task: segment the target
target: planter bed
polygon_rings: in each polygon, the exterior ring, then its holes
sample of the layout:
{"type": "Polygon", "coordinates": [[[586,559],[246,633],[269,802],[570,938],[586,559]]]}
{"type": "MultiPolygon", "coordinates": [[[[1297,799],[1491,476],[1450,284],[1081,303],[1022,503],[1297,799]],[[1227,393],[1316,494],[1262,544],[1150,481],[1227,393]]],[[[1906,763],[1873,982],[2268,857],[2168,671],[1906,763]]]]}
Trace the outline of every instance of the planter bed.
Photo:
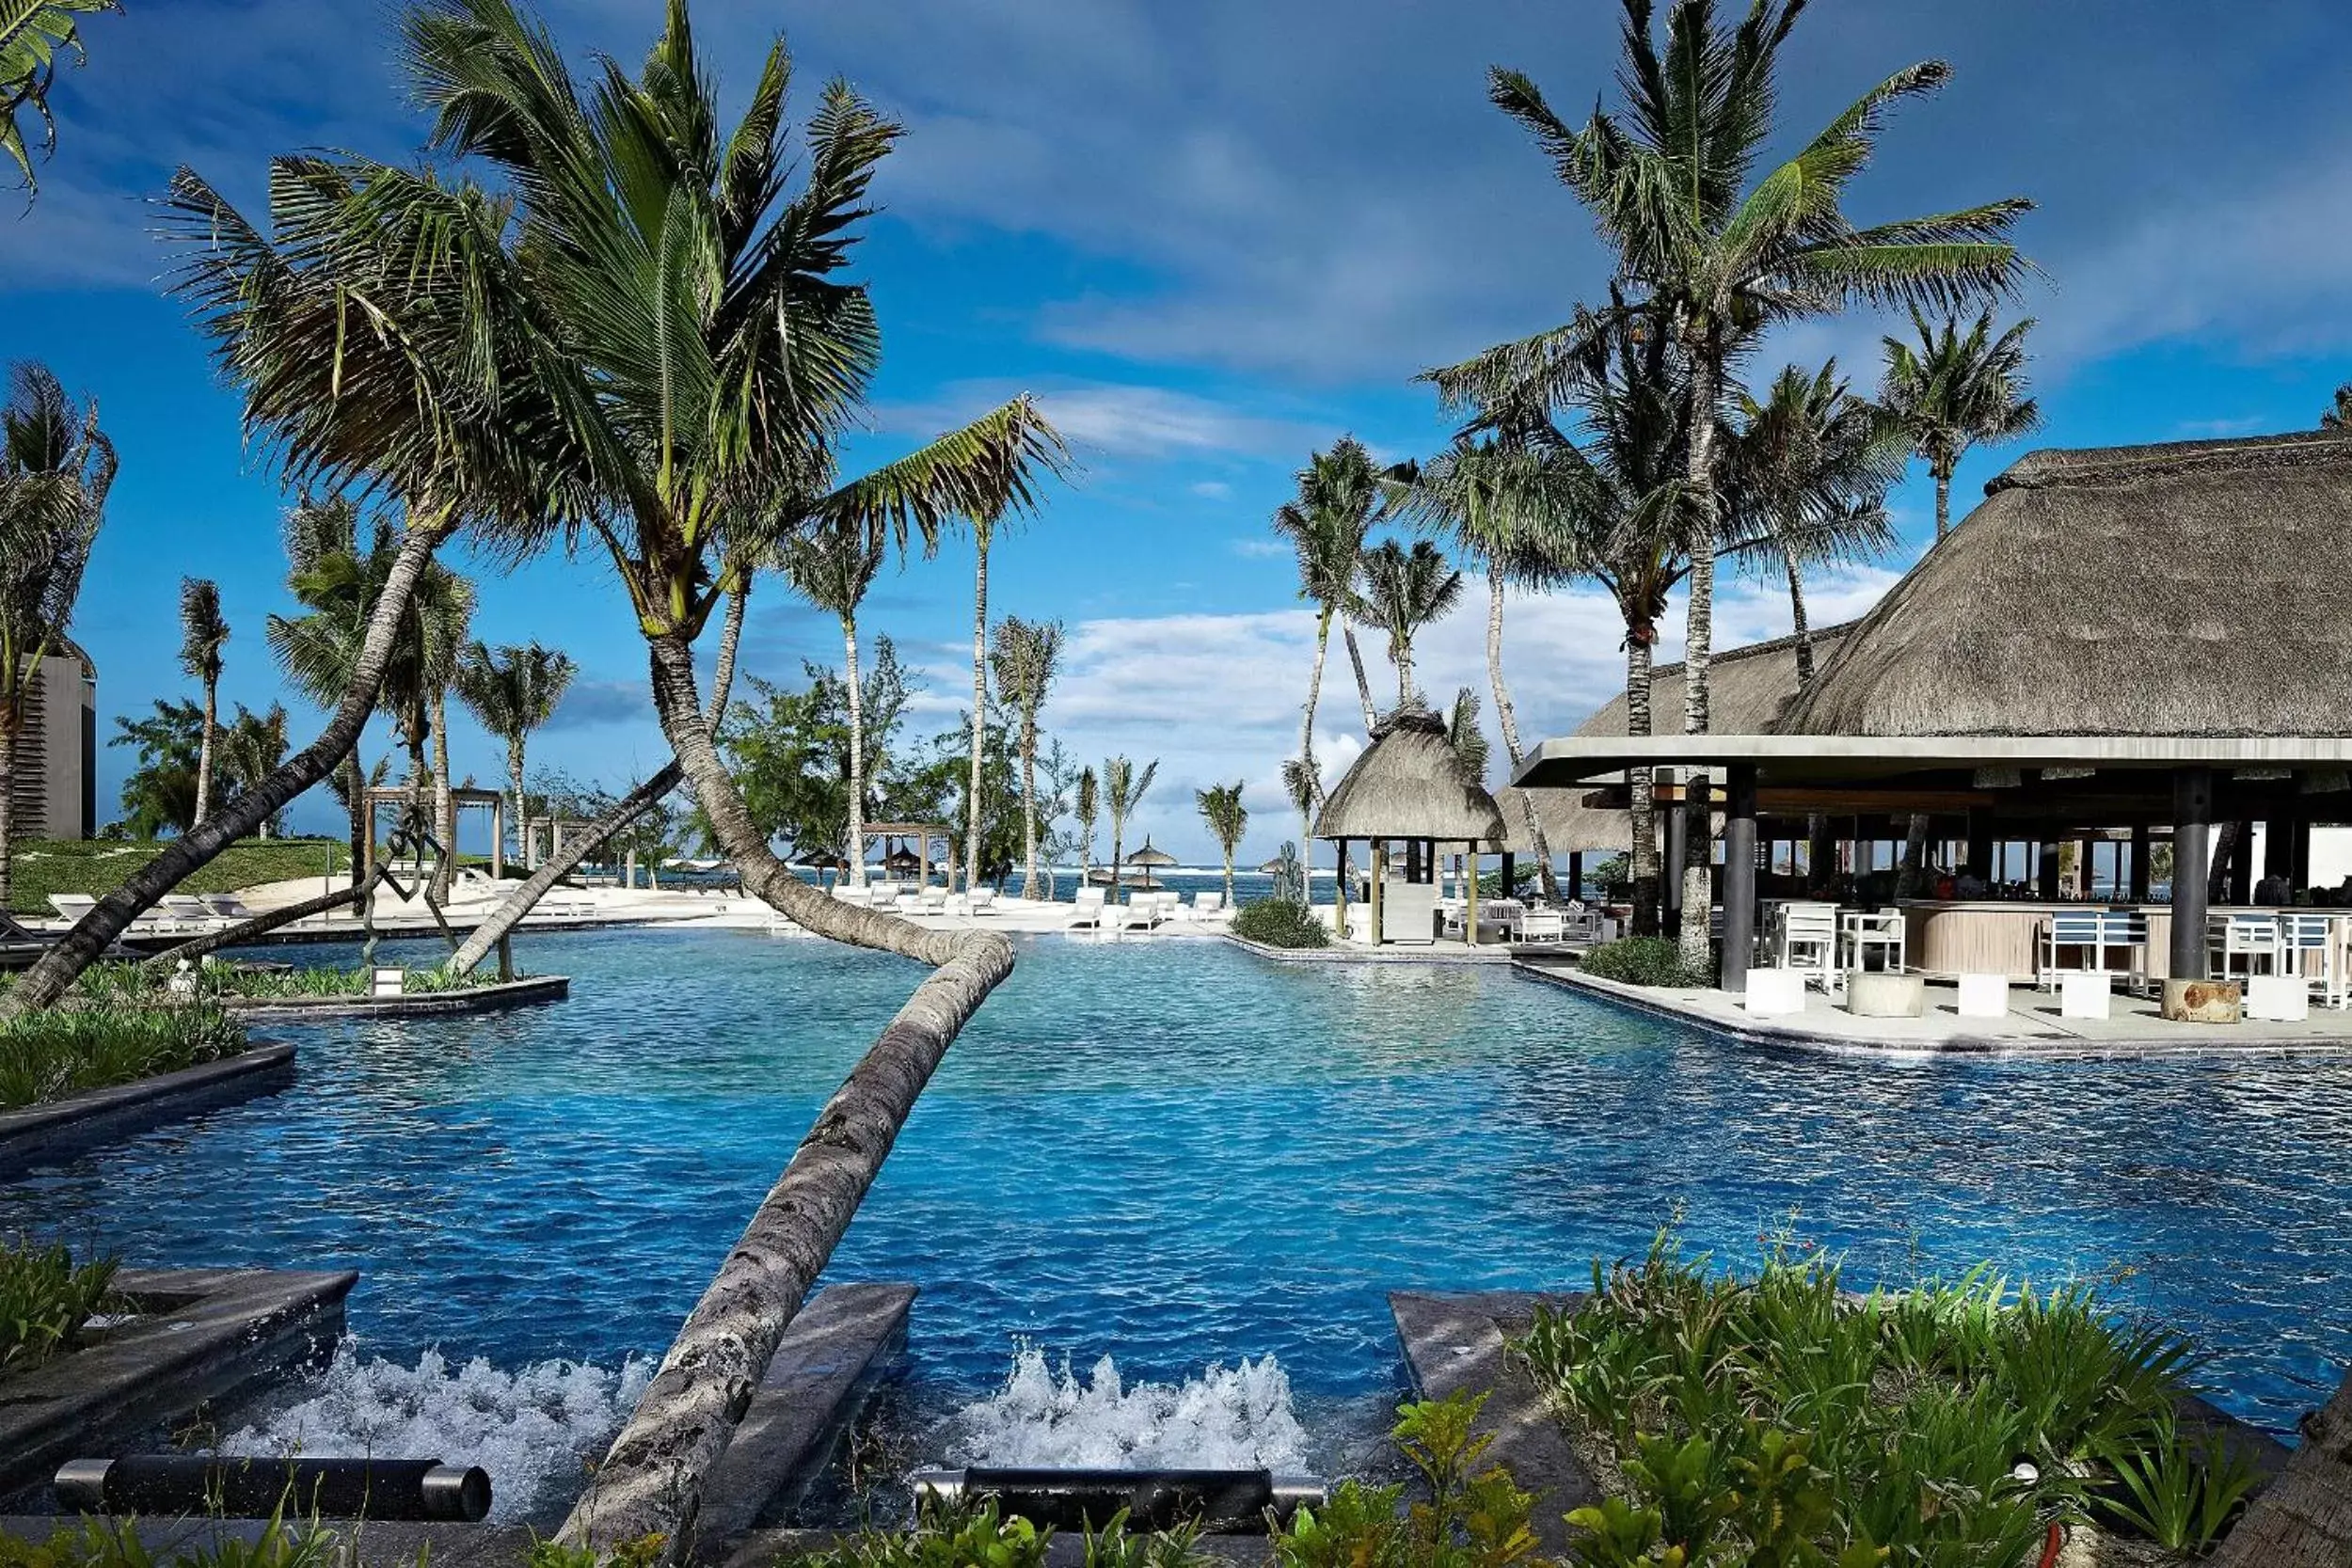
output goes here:
{"type": "Polygon", "coordinates": [[[121,1269],[113,1284],[135,1307],[135,1316],[103,1330],[94,1341],[0,1381],[0,1495],[40,1484],[67,1459],[107,1454],[145,1431],[262,1379],[312,1362],[329,1351],[342,1331],[344,1298],[359,1277],[355,1271],[294,1273],[250,1269],[168,1271],[121,1269]]]}
{"type": "Polygon", "coordinates": [[[223,998],[222,1006],[237,1018],[285,1022],[351,1017],[402,1017],[470,1014],[563,1001],[568,996],[568,976],[546,975],[453,990],[376,997],[358,994],[272,998],[223,998]]]}
{"type": "Polygon", "coordinates": [[[280,1089],[294,1080],[295,1047],[282,1042],[262,1042],[237,1055],[129,1083],[85,1091],[59,1100],[0,1114],[0,1178],[35,1164],[61,1160],[178,1118],[280,1089]]]}

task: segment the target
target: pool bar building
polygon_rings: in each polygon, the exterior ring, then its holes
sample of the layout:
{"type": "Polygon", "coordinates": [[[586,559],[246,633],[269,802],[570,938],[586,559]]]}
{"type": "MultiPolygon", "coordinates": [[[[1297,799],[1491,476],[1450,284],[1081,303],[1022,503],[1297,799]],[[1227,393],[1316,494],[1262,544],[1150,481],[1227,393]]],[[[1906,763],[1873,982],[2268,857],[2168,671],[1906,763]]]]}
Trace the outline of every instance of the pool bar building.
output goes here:
{"type": "MultiPolygon", "coordinates": [[[[1627,736],[1622,701],[1528,754],[1514,782],[1545,797],[1555,818],[1622,812],[1629,769],[1655,768],[1694,789],[1719,785],[1722,990],[1744,989],[1765,893],[1821,892],[1830,868],[1794,851],[1824,824],[1849,845],[1900,839],[1915,814],[1937,851],[1898,905],[1909,966],[1939,978],[1979,973],[2033,980],[2062,959],[2165,986],[2168,1016],[2179,1016],[2185,990],[2222,972],[2301,978],[2341,1005],[2352,958],[2352,911],[2312,880],[2313,830],[2352,820],[2352,438],[2316,434],[2029,454],[1986,485],[1986,499],[1858,622],[1820,634],[1819,674],[1801,681],[1792,639],[1728,652],[1713,667],[1721,733],[1627,736]],[[2095,908],[2110,917],[2081,952],[2053,949],[2054,917],[2095,908]],[[1996,845],[2033,846],[2033,877],[2004,884],[1996,845]],[[2061,897],[2061,846],[2074,845],[2074,899],[2061,897]],[[2103,848],[2110,899],[2090,898],[2103,848]],[[1789,842],[1786,879],[1768,847],[1789,842]]],[[[1653,699],[1658,711],[1678,711],[1670,689],[1653,699]]]]}

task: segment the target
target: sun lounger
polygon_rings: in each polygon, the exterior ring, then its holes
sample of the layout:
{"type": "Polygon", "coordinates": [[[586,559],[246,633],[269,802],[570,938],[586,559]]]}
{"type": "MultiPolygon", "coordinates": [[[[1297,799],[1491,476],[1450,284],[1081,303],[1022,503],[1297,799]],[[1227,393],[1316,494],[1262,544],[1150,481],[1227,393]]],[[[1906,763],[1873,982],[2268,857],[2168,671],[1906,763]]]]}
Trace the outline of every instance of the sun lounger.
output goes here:
{"type": "Polygon", "coordinates": [[[258,914],[247,906],[234,894],[208,894],[198,895],[213,914],[224,920],[240,923],[258,918],[258,914]]]}
{"type": "Polygon", "coordinates": [[[924,904],[920,895],[912,892],[898,893],[895,898],[895,907],[898,913],[910,918],[918,916],[924,912],[924,904]]]}
{"type": "Polygon", "coordinates": [[[77,923],[96,906],[96,898],[88,895],[70,894],[53,894],[47,899],[59,917],[69,922],[77,923]]]}
{"type": "Polygon", "coordinates": [[[1131,894],[1130,901],[1118,911],[1114,929],[1120,932],[1139,928],[1148,932],[1157,927],[1163,919],[1162,909],[1158,895],[1151,894],[1131,894]]]}
{"type": "Polygon", "coordinates": [[[1104,890],[1100,887],[1088,886],[1079,888],[1076,893],[1073,911],[1067,927],[1073,929],[1083,927],[1099,931],[1103,929],[1106,915],[1104,890]]]}
{"type": "Polygon", "coordinates": [[[970,913],[976,916],[996,914],[996,895],[993,890],[984,887],[972,890],[968,896],[970,913]]]}

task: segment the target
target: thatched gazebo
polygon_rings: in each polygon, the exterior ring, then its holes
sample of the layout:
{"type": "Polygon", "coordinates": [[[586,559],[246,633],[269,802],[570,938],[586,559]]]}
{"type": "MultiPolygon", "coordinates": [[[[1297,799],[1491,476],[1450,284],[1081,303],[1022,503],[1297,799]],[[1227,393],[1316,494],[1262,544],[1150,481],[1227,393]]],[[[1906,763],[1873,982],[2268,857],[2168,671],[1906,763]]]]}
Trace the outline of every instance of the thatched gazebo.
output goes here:
{"type": "MultiPolygon", "coordinates": [[[[1391,941],[1429,942],[1435,936],[1437,863],[1439,846],[1466,846],[1472,860],[1466,933],[1476,942],[1476,858],[1483,848],[1501,848],[1507,833],[1495,800],[1461,763],[1438,717],[1417,706],[1397,709],[1375,727],[1371,743],[1328,795],[1315,825],[1315,838],[1335,843],[1343,861],[1349,840],[1365,840],[1371,849],[1370,927],[1374,946],[1391,941]],[[1405,851],[1400,876],[1391,876],[1390,850],[1395,845],[1405,851]]],[[[1346,889],[1343,879],[1338,896],[1339,931],[1346,934],[1346,889]]]]}

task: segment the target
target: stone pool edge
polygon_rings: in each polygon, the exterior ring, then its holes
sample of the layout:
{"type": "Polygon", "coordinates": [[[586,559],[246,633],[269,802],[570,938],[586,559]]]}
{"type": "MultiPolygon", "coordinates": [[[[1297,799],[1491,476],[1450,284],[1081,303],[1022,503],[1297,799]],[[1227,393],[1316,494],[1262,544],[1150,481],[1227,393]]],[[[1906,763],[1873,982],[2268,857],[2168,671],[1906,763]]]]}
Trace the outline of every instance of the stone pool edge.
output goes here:
{"type": "Polygon", "coordinates": [[[1438,950],[1400,946],[1376,949],[1351,949],[1335,945],[1310,949],[1277,948],[1226,931],[1215,935],[1257,956],[1279,963],[1334,963],[1438,965],[1505,965],[1515,960],[1511,948],[1499,944],[1490,949],[1438,950]]]}
{"type": "Polygon", "coordinates": [[[284,1022],[356,1018],[455,1016],[493,1011],[515,1006],[549,1004],[568,999],[568,976],[548,975],[497,983],[454,991],[405,994],[395,997],[343,997],[238,999],[225,1003],[226,1009],[240,1019],[284,1022]]]}
{"type": "Polygon", "coordinates": [[[37,1164],[73,1156],[167,1122],[280,1089],[293,1082],[296,1053],[292,1043],[266,1040],[236,1055],[129,1083],[93,1089],[43,1104],[0,1114],[0,1178],[11,1177],[37,1164]]]}

